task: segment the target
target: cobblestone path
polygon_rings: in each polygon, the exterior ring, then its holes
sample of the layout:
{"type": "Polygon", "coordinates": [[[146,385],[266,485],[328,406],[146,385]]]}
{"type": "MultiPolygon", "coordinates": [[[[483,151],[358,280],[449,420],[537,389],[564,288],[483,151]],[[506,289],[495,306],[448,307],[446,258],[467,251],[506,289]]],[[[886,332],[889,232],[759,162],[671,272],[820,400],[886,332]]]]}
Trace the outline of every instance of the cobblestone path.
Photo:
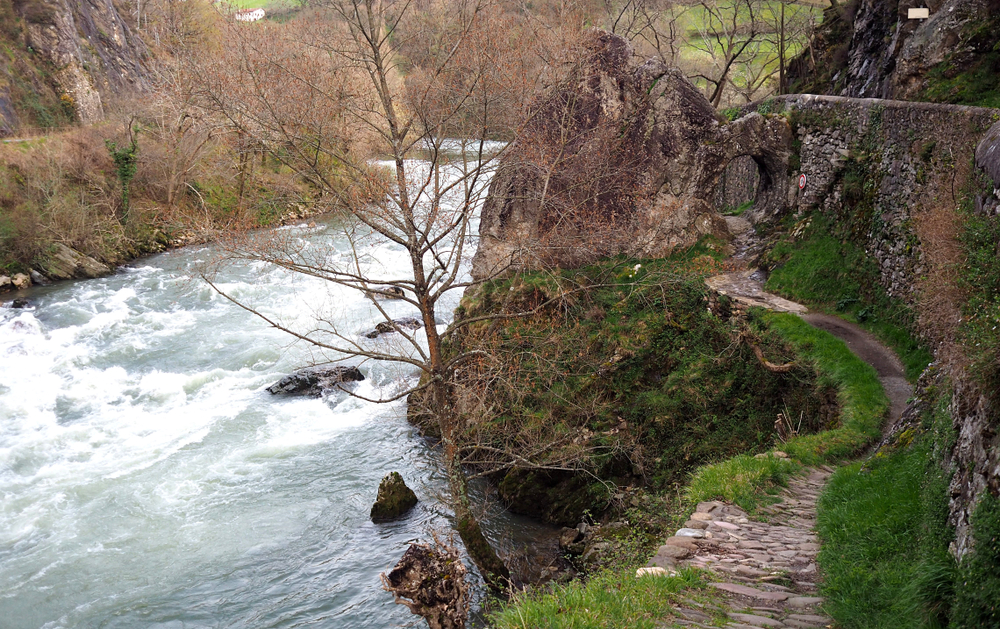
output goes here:
{"type": "Polygon", "coordinates": [[[806,475],[793,479],[780,495],[781,502],[761,510],[764,518],[752,519],[739,507],[721,502],[700,503],[683,528],[667,540],[648,565],[651,569],[662,568],[668,571],[686,565],[702,568],[713,573],[712,587],[720,594],[713,608],[692,601],[676,610],[677,617],[661,627],[700,627],[719,626],[712,621],[722,616],[729,619],[724,626],[736,629],[789,627],[798,629],[830,627],[834,623],[818,609],[823,600],[817,593],[818,579],[816,558],[820,545],[815,532],[816,501],[833,468],[822,467],[810,469],[806,475]]]}

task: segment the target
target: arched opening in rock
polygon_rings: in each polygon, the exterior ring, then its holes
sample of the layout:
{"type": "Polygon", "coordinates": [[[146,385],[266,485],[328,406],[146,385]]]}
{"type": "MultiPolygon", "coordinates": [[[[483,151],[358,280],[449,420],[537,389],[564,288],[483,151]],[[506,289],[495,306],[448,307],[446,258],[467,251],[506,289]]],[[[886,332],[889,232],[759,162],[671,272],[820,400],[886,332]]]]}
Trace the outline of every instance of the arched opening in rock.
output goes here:
{"type": "Polygon", "coordinates": [[[713,201],[716,211],[725,216],[739,216],[752,209],[757,201],[765,197],[765,193],[771,182],[765,166],[754,157],[749,155],[741,155],[731,160],[720,175],[714,191],[713,201]]]}

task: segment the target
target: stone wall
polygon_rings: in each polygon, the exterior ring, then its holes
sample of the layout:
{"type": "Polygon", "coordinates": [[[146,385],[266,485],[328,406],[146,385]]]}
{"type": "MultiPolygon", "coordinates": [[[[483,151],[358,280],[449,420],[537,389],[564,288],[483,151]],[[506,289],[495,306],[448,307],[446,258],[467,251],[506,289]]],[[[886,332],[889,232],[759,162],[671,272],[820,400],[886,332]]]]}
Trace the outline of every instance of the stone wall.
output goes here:
{"type": "MultiPolygon", "coordinates": [[[[791,122],[795,145],[788,180],[788,209],[799,213],[818,210],[839,218],[850,216],[855,236],[881,268],[884,288],[892,295],[912,305],[918,314],[920,331],[936,346],[939,362],[946,365],[954,388],[950,407],[955,439],[948,461],[954,473],[950,488],[950,522],[957,534],[952,551],[960,558],[970,550],[971,529],[970,516],[983,492],[1000,493],[1000,430],[993,401],[964,373],[957,332],[964,296],[957,284],[957,268],[964,258],[957,240],[961,227],[960,205],[971,203],[977,212],[1000,218],[1000,123],[1000,110],[924,103],[807,95],[790,95],[752,106],[786,114],[791,122]],[[806,186],[800,191],[797,178],[806,174],[806,186]],[[992,177],[994,186],[984,185],[985,177],[992,177]]],[[[773,218],[754,210],[747,215],[761,223],[773,218]]]]}
{"type": "MultiPolygon", "coordinates": [[[[877,259],[888,293],[912,303],[917,299],[918,281],[935,261],[943,263],[941,245],[927,229],[940,225],[939,214],[954,215],[974,173],[974,155],[977,144],[1000,115],[1000,110],[925,103],[807,95],[789,95],[765,102],[767,110],[785,112],[792,124],[799,166],[790,168],[788,184],[789,206],[800,212],[818,208],[834,214],[846,204],[866,203],[871,206],[862,237],[867,253],[877,259]],[[799,190],[799,175],[806,175],[805,187],[799,190]]],[[[768,220],[755,209],[751,220],[768,220]]]]}

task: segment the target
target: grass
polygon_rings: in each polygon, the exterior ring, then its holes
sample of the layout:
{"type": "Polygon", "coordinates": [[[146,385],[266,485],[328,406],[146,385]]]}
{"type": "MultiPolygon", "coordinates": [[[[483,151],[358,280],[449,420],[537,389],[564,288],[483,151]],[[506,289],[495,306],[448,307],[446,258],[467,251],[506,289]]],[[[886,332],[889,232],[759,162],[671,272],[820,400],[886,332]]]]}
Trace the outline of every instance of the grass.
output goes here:
{"type": "Polygon", "coordinates": [[[820,374],[834,383],[838,390],[841,412],[840,427],[819,433],[794,437],[782,447],[789,455],[809,465],[836,462],[853,455],[879,437],[882,425],[890,406],[875,369],[853,354],[844,342],[823,331],[811,326],[797,316],[783,313],[766,313],[765,319],[773,330],[813,361],[820,374]]]}
{"type": "Polygon", "coordinates": [[[816,214],[800,222],[800,236],[787,236],[776,245],[768,257],[774,267],[766,284],[767,290],[808,305],[813,309],[837,315],[866,329],[895,351],[903,363],[907,379],[913,383],[933,357],[928,348],[911,334],[915,319],[913,311],[901,301],[888,295],[879,282],[880,271],[876,263],[851,241],[851,234],[837,231],[847,229],[845,220],[836,224],[826,216],[816,214]]]}
{"type": "Polygon", "coordinates": [[[780,446],[794,461],[769,456],[760,458],[744,455],[701,467],[694,473],[685,494],[692,501],[719,499],[735,502],[750,513],[770,501],[769,496],[777,487],[787,484],[787,479],[801,469],[801,463],[811,465],[836,462],[853,455],[879,437],[883,420],[889,408],[889,402],[879,382],[875,370],[852,353],[843,342],[826,332],[812,327],[795,315],[768,312],[761,315],[767,326],[790,344],[813,365],[820,375],[821,382],[827,382],[836,387],[840,409],[840,425],[830,430],[793,437],[780,446]]]}
{"type": "Polygon", "coordinates": [[[768,455],[760,458],[748,455],[740,455],[719,463],[701,467],[693,475],[685,493],[686,497],[692,502],[697,502],[720,499],[736,504],[749,513],[774,501],[768,499],[769,493],[781,486],[787,486],[788,479],[803,468],[795,461],[768,455]]]}
{"type": "Polygon", "coordinates": [[[512,600],[490,618],[490,626],[496,629],[651,629],[662,626],[662,621],[672,616],[674,606],[706,584],[702,572],[692,569],[683,569],[674,577],[656,576],[636,578],[633,566],[618,570],[602,572],[585,581],[575,581],[562,585],[552,585],[549,589],[515,594],[512,600]]]}
{"type": "Polygon", "coordinates": [[[925,445],[879,461],[866,470],[860,461],[842,468],[830,480],[818,505],[818,529],[824,544],[818,559],[824,571],[823,593],[828,599],[825,609],[843,628],[896,629],[920,626],[921,620],[911,596],[903,596],[918,574],[919,554],[914,552],[919,532],[922,512],[920,487],[929,452],[925,445]]]}

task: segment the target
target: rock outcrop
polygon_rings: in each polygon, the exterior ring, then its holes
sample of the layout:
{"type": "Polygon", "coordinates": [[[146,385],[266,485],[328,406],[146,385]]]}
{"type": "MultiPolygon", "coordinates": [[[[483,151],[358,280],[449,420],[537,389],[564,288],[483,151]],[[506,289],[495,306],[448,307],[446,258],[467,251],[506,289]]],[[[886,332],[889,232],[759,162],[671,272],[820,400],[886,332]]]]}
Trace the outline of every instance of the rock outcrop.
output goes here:
{"type": "MultiPolygon", "coordinates": [[[[15,19],[6,35],[16,38],[7,44],[15,48],[15,55],[30,55],[11,64],[7,71],[17,76],[17,82],[31,85],[32,92],[48,91],[59,116],[68,115],[88,124],[104,118],[103,101],[110,95],[147,87],[147,52],[144,44],[113,0],[13,0],[13,6],[0,7],[0,19],[15,19]]],[[[26,115],[29,119],[38,112],[18,111],[18,100],[8,87],[0,85],[0,135],[16,134],[19,123],[26,115]]],[[[50,127],[55,121],[50,113],[37,122],[50,127]]]]}
{"type": "Polygon", "coordinates": [[[887,2],[883,0],[858,0],[854,2],[836,3],[825,11],[823,20],[808,50],[792,62],[790,69],[791,86],[794,91],[845,96],[907,100],[935,100],[949,102],[967,102],[959,94],[928,94],[932,71],[947,79],[977,64],[993,51],[1000,36],[996,27],[1000,20],[1000,0],[941,0],[925,3],[887,2]],[[908,8],[925,5],[930,11],[930,19],[908,19],[908,8]]]}
{"type": "Polygon", "coordinates": [[[43,264],[41,269],[47,277],[56,280],[95,278],[110,274],[111,270],[108,266],[67,246],[60,243],[55,243],[49,255],[43,264]]]}
{"type": "Polygon", "coordinates": [[[728,236],[726,223],[713,207],[714,185],[729,161],[748,154],[761,166],[762,178],[757,204],[783,205],[788,157],[792,139],[785,119],[752,113],[728,125],[680,71],[654,60],[636,64],[631,46],[621,37],[595,29],[586,34],[575,53],[576,61],[564,67],[558,78],[545,87],[531,108],[529,124],[500,163],[481,216],[481,241],[473,263],[473,276],[480,280],[513,268],[574,267],[617,254],[660,258],[676,247],[691,245],[703,235],[728,236]]]}
{"type": "Polygon", "coordinates": [[[340,366],[328,367],[321,366],[301,370],[293,374],[286,376],[266,389],[272,394],[301,395],[319,397],[326,391],[336,389],[343,383],[361,381],[365,379],[363,375],[357,367],[351,366],[340,366]]]}
{"type": "Polygon", "coordinates": [[[384,477],[379,485],[377,497],[370,511],[370,518],[376,522],[385,521],[399,518],[411,509],[418,501],[416,494],[406,485],[399,472],[392,472],[384,477]]]}
{"type": "Polygon", "coordinates": [[[366,338],[373,339],[377,338],[382,335],[397,332],[403,329],[410,330],[416,330],[423,327],[423,323],[418,319],[411,317],[404,317],[406,318],[395,319],[378,323],[373,331],[365,334],[366,338]]]}

